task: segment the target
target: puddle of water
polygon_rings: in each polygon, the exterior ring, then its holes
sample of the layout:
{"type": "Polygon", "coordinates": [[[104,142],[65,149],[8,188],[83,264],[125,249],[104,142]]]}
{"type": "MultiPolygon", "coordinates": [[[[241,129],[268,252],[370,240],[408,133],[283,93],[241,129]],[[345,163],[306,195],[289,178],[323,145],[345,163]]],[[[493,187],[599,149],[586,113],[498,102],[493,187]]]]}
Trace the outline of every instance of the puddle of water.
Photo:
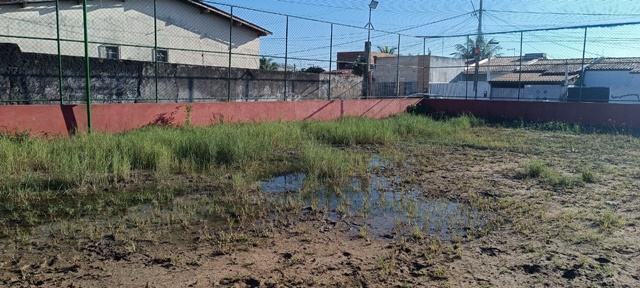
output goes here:
{"type": "Polygon", "coordinates": [[[306,175],[301,173],[294,173],[296,174],[291,174],[280,176],[273,178],[268,181],[262,181],[260,184],[261,191],[265,192],[278,193],[283,193],[291,191],[298,191],[305,185],[306,175]]]}
{"type": "Polygon", "coordinates": [[[378,168],[385,169],[388,164],[387,161],[386,161],[382,158],[379,156],[376,155],[372,156],[368,164],[368,167],[371,168],[378,168]]]}
{"type": "MultiPolygon", "coordinates": [[[[297,195],[307,204],[317,209],[328,211],[331,218],[349,220],[357,226],[365,226],[368,236],[387,238],[410,237],[437,236],[444,240],[450,240],[455,237],[465,237],[471,229],[479,227],[483,216],[480,212],[465,205],[447,200],[439,199],[426,200],[419,190],[402,191],[401,178],[397,176],[390,178],[371,175],[368,179],[352,178],[350,183],[340,189],[331,189],[321,184],[311,193],[301,193],[297,195]]],[[[305,185],[305,174],[293,174],[277,177],[261,183],[262,191],[275,193],[290,192],[299,192],[305,185]]]]}

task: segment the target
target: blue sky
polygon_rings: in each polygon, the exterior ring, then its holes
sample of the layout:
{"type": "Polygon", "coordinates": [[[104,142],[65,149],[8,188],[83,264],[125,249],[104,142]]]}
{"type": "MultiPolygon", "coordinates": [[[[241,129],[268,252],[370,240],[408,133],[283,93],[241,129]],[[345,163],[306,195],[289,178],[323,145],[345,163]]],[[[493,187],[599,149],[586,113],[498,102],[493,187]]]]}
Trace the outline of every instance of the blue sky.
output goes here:
{"type": "MultiPolygon", "coordinates": [[[[268,55],[280,62],[285,54],[286,22],[285,16],[271,14],[240,8],[244,7],[342,24],[351,26],[333,25],[333,43],[330,43],[331,24],[289,17],[289,43],[288,48],[289,62],[305,68],[312,65],[327,67],[331,51],[335,62],[335,52],[362,50],[367,36],[365,26],[368,20],[368,0],[343,1],[339,0],[217,0],[208,2],[224,10],[230,10],[223,4],[240,6],[234,9],[234,14],[264,27],[275,34],[262,39],[261,54],[268,55]]],[[[479,0],[379,0],[379,7],[373,11],[372,20],[375,29],[371,35],[374,48],[379,45],[398,46],[398,36],[380,31],[400,32],[406,35],[400,37],[400,55],[422,54],[424,45],[433,55],[449,56],[455,44],[465,42],[466,37],[427,39],[424,43],[422,38],[408,36],[437,36],[475,34],[477,30],[478,18],[472,11],[479,8],[479,0]]],[[[640,1],[634,0],[535,0],[484,0],[483,32],[487,33],[515,30],[640,21],[640,1]]],[[[640,56],[640,25],[612,28],[591,28],[587,33],[587,57],[608,56],[640,56]]],[[[543,52],[554,58],[578,58],[582,56],[584,29],[524,33],[523,53],[543,52]]],[[[498,40],[506,57],[520,54],[520,33],[490,35],[498,40]]]]}

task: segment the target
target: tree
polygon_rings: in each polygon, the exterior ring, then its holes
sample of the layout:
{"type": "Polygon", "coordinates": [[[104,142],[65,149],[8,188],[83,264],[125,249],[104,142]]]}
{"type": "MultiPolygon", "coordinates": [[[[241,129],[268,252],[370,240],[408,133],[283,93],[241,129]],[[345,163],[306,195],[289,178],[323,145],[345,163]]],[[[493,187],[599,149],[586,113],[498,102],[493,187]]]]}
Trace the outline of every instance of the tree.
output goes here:
{"type": "Polygon", "coordinates": [[[260,69],[263,70],[273,71],[277,70],[279,66],[277,63],[273,62],[273,59],[271,58],[267,58],[263,56],[263,57],[260,58],[260,69]]]}
{"type": "Polygon", "coordinates": [[[326,71],[323,68],[315,66],[312,66],[301,70],[301,72],[312,73],[322,73],[326,71]]]}
{"type": "Polygon", "coordinates": [[[356,59],[356,60],[352,65],[352,70],[353,74],[360,76],[362,76],[365,74],[366,64],[366,60],[365,60],[363,55],[359,55],[356,59]]]}
{"type": "MultiPolygon", "coordinates": [[[[456,52],[450,54],[457,58],[468,59],[475,57],[474,51],[476,46],[476,42],[470,36],[467,40],[466,44],[456,44],[455,46],[456,52]]],[[[491,38],[488,42],[482,35],[478,40],[478,45],[480,49],[480,59],[488,58],[490,54],[491,55],[496,56],[500,56],[500,53],[497,53],[503,48],[493,44],[489,44],[489,42],[495,42],[495,38],[491,38]]]]}
{"type": "Polygon", "coordinates": [[[377,46],[377,47],[379,50],[379,52],[390,54],[395,54],[397,47],[392,47],[385,45],[383,46],[377,46]]]}

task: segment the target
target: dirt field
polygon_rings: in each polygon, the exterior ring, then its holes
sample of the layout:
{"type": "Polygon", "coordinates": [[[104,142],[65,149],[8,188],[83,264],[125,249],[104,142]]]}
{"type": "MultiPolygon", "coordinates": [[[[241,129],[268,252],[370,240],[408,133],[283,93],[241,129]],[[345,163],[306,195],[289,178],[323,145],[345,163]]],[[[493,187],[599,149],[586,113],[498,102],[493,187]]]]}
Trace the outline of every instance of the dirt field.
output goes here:
{"type": "Polygon", "coordinates": [[[446,287],[640,287],[640,198],[640,141],[633,136],[480,126],[452,141],[433,139],[409,140],[389,145],[348,146],[340,149],[369,155],[368,176],[353,178],[349,183],[308,185],[304,175],[295,174],[250,184],[244,193],[252,196],[252,204],[241,209],[255,209],[253,219],[208,219],[199,217],[209,210],[221,209],[212,193],[226,190],[239,180],[229,175],[196,178],[176,176],[170,180],[189,186],[188,192],[172,200],[169,206],[132,205],[120,214],[107,217],[80,217],[39,226],[28,234],[0,240],[0,285],[12,287],[42,286],[49,287],[446,287]]]}

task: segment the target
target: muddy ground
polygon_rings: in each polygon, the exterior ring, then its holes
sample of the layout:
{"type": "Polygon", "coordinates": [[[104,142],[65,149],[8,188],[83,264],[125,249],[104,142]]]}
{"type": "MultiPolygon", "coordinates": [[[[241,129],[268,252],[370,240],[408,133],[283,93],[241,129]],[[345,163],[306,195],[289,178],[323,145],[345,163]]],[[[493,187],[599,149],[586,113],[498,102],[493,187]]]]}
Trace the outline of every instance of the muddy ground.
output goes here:
{"type": "MultiPolygon", "coordinates": [[[[158,221],[96,219],[74,219],[37,227],[32,233],[13,239],[2,239],[0,243],[0,285],[11,287],[420,287],[640,287],[640,199],[640,152],[637,137],[606,134],[577,134],[531,130],[483,127],[473,129],[473,135],[453,143],[440,143],[431,140],[409,141],[388,147],[345,147],[387,159],[370,166],[370,176],[388,179],[377,184],[378,196],[369,210],[354,197],[350,207],[302,202],[256,220],[246,220],[244,225],[226,225],[212,219],[198,221],[176,220],[158,221]],[[464,206],[466,212],[478,216],[472,221],[465,221],[464,213],[433,212],[433,201],[464,206]],[[550,174],[527,173],[531,163],[542,163],[550,174]],[[432,219],[424,220],[426,212],[411,203],[426,203],[432,219]],[[459,217],[442,220],[434,229],[434,218],[459,217]],[[392,217],[395,221],[382,221],[380,215],[392,217]],[[396,207],[387,202],[404,202],[396,207]],[[376,214],[377,208],[388,212],[376,214]]],[[[263,191],[267,186],[257,183],[254,192],[268,194],[261,202],[275,197],[294,199],[298,191],[296,185],[282,191],[263,191]]],[[[192,193],[206,195],[220,183],[204,183],[192,193]]],[[[131,207],[127,213],[137,215],[145,209],[131,207]]]]}

